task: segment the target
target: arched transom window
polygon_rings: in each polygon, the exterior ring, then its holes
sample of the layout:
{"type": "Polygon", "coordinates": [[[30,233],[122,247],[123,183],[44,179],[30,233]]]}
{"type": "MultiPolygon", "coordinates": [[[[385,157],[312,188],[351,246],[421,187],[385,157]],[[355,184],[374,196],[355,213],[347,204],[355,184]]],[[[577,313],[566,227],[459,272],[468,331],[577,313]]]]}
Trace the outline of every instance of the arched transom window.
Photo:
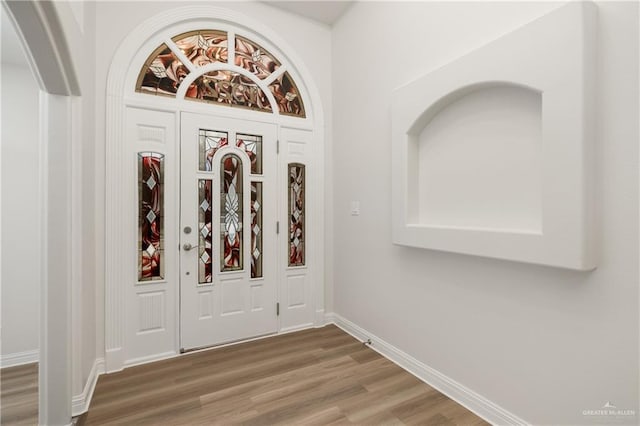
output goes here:
{"type": "Polygon", "coordinates": [[[176,97],[184,80],[193,73],[198,76],[183,90],[185,99],[222,105],[247,108],[255,111],[272,112],[276,107],[280,114],[305,118],[305,110],[298,87],[281,61],[252,40],[238,35],[229,36],[227,32],[216,30],[199,30],[179,34],[157,47],[147,59],[139,73],[136,85],[136,92],[148,94],[176,97]],[[270,100],[266,90],[272,94],[275,101],[275,106],[270,100]]]}

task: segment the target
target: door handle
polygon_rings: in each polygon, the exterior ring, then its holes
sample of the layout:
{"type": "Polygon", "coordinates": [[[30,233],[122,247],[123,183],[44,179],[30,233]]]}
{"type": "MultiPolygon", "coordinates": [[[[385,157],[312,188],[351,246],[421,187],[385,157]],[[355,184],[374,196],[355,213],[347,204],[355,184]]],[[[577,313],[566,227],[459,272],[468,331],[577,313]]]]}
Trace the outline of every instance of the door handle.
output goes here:
{"type": "Polygon", "coordinates": [[[193,246],[189,243],[185,243],[183,246],[183,248],[185,251],[189,251],[195,247],[193,246]]]}

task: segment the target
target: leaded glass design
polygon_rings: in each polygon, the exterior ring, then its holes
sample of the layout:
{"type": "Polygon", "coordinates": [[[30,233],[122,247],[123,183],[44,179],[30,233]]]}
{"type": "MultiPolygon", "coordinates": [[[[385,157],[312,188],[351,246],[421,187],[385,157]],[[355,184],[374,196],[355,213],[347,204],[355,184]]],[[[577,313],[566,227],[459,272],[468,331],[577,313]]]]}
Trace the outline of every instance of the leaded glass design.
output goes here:
{"type": "Polygon", "coordinates": [[[280,67],[280,62],[276,59],[268,52],[252,41],[240,36],[236,36],[235,43],[235,65],[242,67],[259,78],[264,79],[280,67]]]}
{"type": "Polygon", "coordinates": [[[302,118],[306,117],[303,103],[298,89],[288,72],[286,72],[277,78],[269,87],[276,100],[279,110],[281,114],[297,116],[302,118]]]}
{"type": "Polygon", "coordinates": [[[221,195],[220,199],[221,205],[221,215],[220,219],[221,227],[221,271],[230,271],[243,269],[243,237],[242,221],[243,215],[243,196],[242,192],[243,184],[243,180],[242,161],[236,154],[226,154],[221,161],[221,195]]]}
{"type": "MultiPolygon", "coordinates": [[[[275,98],[278,110],[282,114],[305,118],[306,114],[299,89],[289,73],[278,69],[283,66],[280,60],[253,41],[241,36],[236,35],[234,45],[229,45],[228,35],[225,31],[204,29],[180,34],[171,38],[175,45],[162,43],[147,59],[141,69],[136,84],[136,91],[142,93],[164,95],[175,97],[181,83],[189,74],[189,68],[183,64],[177,55],[194,65],[196,69],[212,64],[220,64],[227,67],[236,65],[260,80],[270,79],[273,73],[282,73],[269,84],[269,89],[275,98]],[[229,48],[234,50],[234,64],[229,64],[229,48]]],[[[185,90],[185,99],[228,106],[241,107],[264,112],[274,112],[265,91],[248,76],[226,69],[200,74],[185,90]]]]}
{"type": "Polygon", "coordinates": [[[263,276],[262,269],[263,244],[262,243],[262,221],[263,217],[262,208],[262,203],[263,199],[262,194],[262,187],[263,183],[252,181],[251,184],[251,264],[251,278],[258,278],[263,276]]]}
{"type": "Polygon", "coordinates": [[[208,179],[198,179],[198,198],[199,206],[198,211],[199,251],[198,250],[199,257],[198,264],[199,284],[205,284],[212,283],[212,191],[212,180],[208,179]]]}
{"type": "Polygon", "coordinates": [[[139,74],[136,86],[136,91],[146,93],[172,96],[174,97],[182,80],[189,74],[188,70],[169,48],[166,44],[161,44],[149,57],[143,66],[139,74]]]}
{"type": "Polygon", "coordinates": [[[288,167],[289,184],[288,189],[289,235],[289,266],[301,266],[305,265],[305,165],[297,163],[290,163],[288,167]]]}
{"type": "Polygon", "coordinates": [[[228,143],[228,133],[214,130],[200,129],[199,132],[199,171],[213,171],[213,158],[217,150],[227,145],[228,143]]]}
{"type": "Polygon", "coordinates": [[[207,73],[197,78],[186,92],[185,99],[198,100],[218,104],[236,107],[240,107],[267,112],[271,112],[271,106],[266,95],[251,79],[236,72],[228,70],[219,70],[207,73]]]}
{"type": "Polygon", "coordinates": [[[163,233],[164,195],[164,155],[153,152],[138,153],[138,216],[139,220],[138,229],[138,281],[164,280],[164,237],[163,233]]]}
{"type": "Polygon", "coordinates": [[[181,34],[172,38],[172,39],[185,55],[195,66],[199,67],[218,62],[226,63],[228,59],[228,42],[226,32],[211,30],[201,30],[197,31],[193,31],[181,34]]]}
{"type": "Polygon", "coordinates": [[[236,146],[245,151],[249,157],[251,164],[251,174],[262,174],[262,137],[260,136],[244,134],[237,134],[236,146]]]}

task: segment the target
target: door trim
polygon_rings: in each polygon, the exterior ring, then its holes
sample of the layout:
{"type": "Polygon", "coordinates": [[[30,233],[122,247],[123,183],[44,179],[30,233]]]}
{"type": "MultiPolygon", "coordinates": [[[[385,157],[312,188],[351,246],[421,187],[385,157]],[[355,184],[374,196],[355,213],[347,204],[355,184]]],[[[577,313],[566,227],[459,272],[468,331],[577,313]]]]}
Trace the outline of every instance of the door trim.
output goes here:
{"type": "MultiPolygon", "coordinates": [[[[313,275],[313,298],[315,306],[315,319],[310,323],[320,326],[324,318],[325,246],[325,201],[331,203],[330,193],[325,197],[324,166],[325,142],[322,98],[310,72],[296,53],[278,33],[260,22],[234,10],[212,6],[196,5],[171,9],[160,13],[145,21],[128,35],[115,53],[107,81],[105,162],[105,256],[104,260],[105,282],[105,358],[107,372],[120,371],[133,360],[127,360],[125,340],[127,319],[123,315],[127,285],[131,285],[132,278],[120,266],[126,263],[129,243],[119,230],[130,214],[128,206],[123,197],[131,183],[123,178],[123,166],[126,162],[124,129],[126,107],[132,106],[178,114],[183,111],[211,113],[216,106],[181,100],[137,94],[133,92],[139,68],[149,52],[149,48],[165,37],[188,27],[220,25],[253,34],[254,40],[272,46],[281,59],[288,62],[287,70],[292,73],[305,100],[307,119],[276,115],[268,121],[277,120],[280,132],[284,129],[312,130],[309,157],[314,160],[308,169],[310,181],[314,188],[313,196],[308,199],[309,209],[316,211],[312,223],[309,216],[308,229],[315,236],[308,247],[309,269],[313,275]]],[[[236,118],[246,118],[260,121],[265,119],[265,113],[229,108],[222,112],[219,107],[220,115],[236,118]]],[[[175,353],[179,350],[178,335],[175,339],[175,353]]],[[[179,311],[175,309],[175,324],[179,319],[179,311]]],[[[175,307],[179,307],[179,298],[175,297],[175,307]]]]}

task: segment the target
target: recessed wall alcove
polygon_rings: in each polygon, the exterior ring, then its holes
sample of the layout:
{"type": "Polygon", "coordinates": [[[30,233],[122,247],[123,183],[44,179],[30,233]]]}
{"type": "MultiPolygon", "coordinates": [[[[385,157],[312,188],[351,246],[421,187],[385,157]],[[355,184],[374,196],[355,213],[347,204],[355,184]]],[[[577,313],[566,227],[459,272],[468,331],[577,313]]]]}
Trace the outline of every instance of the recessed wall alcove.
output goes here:
{"type": "Polygon", "coordinates": [[[415,196],[409,197],[411,214],[414,223],[438,227],[476,228],[499,230],[514,230],[535,233],[542,232],[541,161],[542,126],[541,121],[541,92],[515,85],[495,83],[469,88],[452,95],[453,99],[435,111],[430,110],[409,133],[416,155],[411,156],[413,175],[409,178],[417,183],[415,196]]]}
{"type": "Polygon", "coordinates": [[[571,2],[395,90],[392,97],[392,237],[395,244],[580,270],[596,268],[594,232],[593,150],[594,102],[594,46],[596,6],[588,2],[571,2]]]}

